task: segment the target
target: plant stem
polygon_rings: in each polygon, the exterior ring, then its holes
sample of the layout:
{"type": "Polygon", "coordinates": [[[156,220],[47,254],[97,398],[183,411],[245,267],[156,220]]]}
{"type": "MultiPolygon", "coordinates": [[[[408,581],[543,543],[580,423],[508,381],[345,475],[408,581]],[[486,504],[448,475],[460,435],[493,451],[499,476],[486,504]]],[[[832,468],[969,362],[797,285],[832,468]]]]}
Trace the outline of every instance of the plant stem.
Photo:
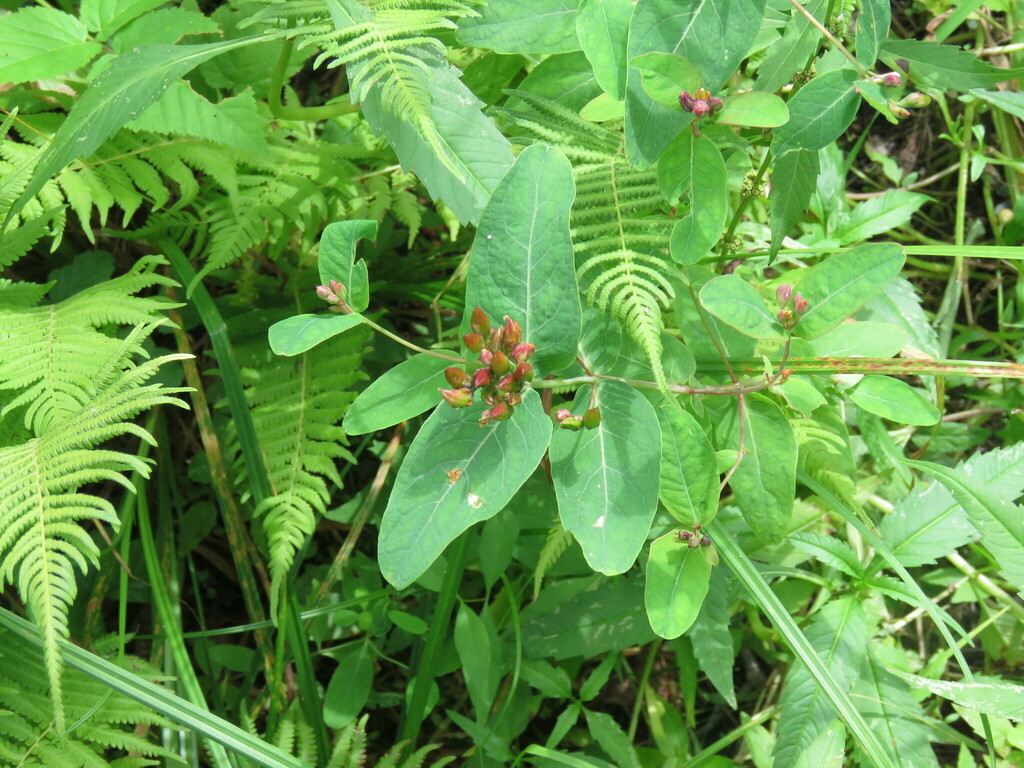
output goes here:
{"type": "Polygon", "coordinates": [[[461,364],[465,362],[464,358],[451,356],[435,350],[426,349],[404,339],[388,330],[371,320],[367,317],[363,315],[363,322],[371,328],[379,333],[416,352],[433,356],[461,364]]]}
{"type": "Polygon", "coordinates": [[[835,36],[796,0],[789,0],[790,4],[798,11],[806,17],[811,25],[817,28],[854,66],[860,74],[862,78],[869,78],[870,74],[867,69],[863,66],[835,36]]]}

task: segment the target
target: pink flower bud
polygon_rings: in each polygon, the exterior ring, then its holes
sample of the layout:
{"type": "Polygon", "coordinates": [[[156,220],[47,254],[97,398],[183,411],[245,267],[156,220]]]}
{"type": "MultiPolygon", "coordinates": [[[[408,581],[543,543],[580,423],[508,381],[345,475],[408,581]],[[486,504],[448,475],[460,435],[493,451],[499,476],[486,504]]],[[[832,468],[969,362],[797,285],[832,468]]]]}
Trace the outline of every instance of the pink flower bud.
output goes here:
{"type": "Polygon", "coordinates": [[[497,389],[504,392],[509,393],[516,391],[520,388],[520,384],[513,375],[506,375],[497,383],[497,389]]]}
{"type": "Polygon", "coordinates": [[[502,421],[506,420],[512,416],[513,411],[511,407],[504,403],[498,403],[489,409],[484,411],[481,416],[480,422],[480,426],[485,426],[491,421],[502,421]]]}
{"type": "Polygon", "coordinates": [[[597,407],[586,410],[582,419],[583,426],[588,429],[595,429],[601,422],[601,415],[600,408],[597,407]]]}
{"type": "Polygon", "coordinates": [[[711,109],[707,101],[702,100],[695,101],[691,110],[697,120],[710,113],[711,109]]]}
{"type": "Polygon", "coordinates": [[[792,292],[792,285],[788,284],[782,284],[777,287],[776,292],[776,298],[780,307],[786,306],[790,300],[792,292]]]}
{"type": "Polygon", "coordinates": [[[807,310],[809,303],[799,292],[794,295],[794,310],[797,316],[801,315],[807,310]]]}
{"type": "Polygon", "coordinates": [[[523,363],[534,353],[535,349],[533,344],[523,342],[516,345],[512,351],[511,355],[512,359],[518,363],[523,363]]]}
{"type": "Polygon", "coordinates": [[[479,361],[485,365],[490,365],[493,355],[493,353],[488,348],[483,348],[480,353],[479,361]]]}
{"type": "Polygon", "coordinates": [[[513,347],[521,342],[522,338],[522,330],[519,324],[506,315],[504,318],[504,343],[510,347],[513,347]]]}
{"type": "Polygon", "coordinates": [[[483,336],[487,334],[490,328],[490,322],[486,314],[481,308],[478,307],[473,310],[471,317],[470,325],[473,331],[483,336]]]}
{"type": "Polygon", "coordinates": [[[710,546],[712,542],[709,536],[705,534],[701,536],[700,541],[700,546],[705,547],[710,546]]]}
{"type": "Polygon", "coordinates": [[[522,362],[516,368],[514,374],[515,378],[520,381],[531,381],[534,377],[534,371],[533,367],[530,363],[522,362]]]}
{"type": "Polygon", "coordinates": [[[692,113],[695,100],[688,92],[684,91],[680,93],[679,98],[680,105],[683,110],[692,113]]]}
{"type": "Polygon", "coordinates": [[[723,105],[723,100],[719,98],[715,97],[710,97],[707,101],[708,104],[712,113],[719,111],[723,105]]]}
{"type": "Polygon", "coordinates": [[[449,367],[444,370],[444,374],[446,379],[451,386],[457,388],[469,387],[471,380],[469,376],[463,369],[455,367],[449,367]]]}
{"type": "Polygon", "coordinates": [[[564,408],[559,410],[555,413],[555,420],[561,423],[567,419],[572,418],[572,412],[569,410],[564,408]]]}
{"type": "Polygon", "coordinates": [[[324,285],[319,285],[316,289],[316,293],[319,298],[330,303],[337,303],[339,299],[337,295],[331,291],[329,287],[324,285]]]}
{"type": "Polygon", "coordinates": [[[898,102],[899,106],[914,108],[924,107],[929,106],[932,100],[931,97],[920,92],[915,91],[906,96],[898,102]]]}
{"type": "Polygon", "coordinates": [[[777,319],[784,328],[788,328],[792,325],[794,318],[793,311],[787,308],[784,308],[777,313],[777,319]]]}
{"type": "Polygon", "coordinates": [[[500,376],[506,373],[509,369],[511,364],[505,353],[499,350],[493,354],[490,363],[490,367],[496,375],[500,376]]]}
{"type": "Polygon", "coordinates": [[[895,102],[890,102],[888,105],[889,110],[892,115],[899,119],[904,119],[910,116],[910,113],[907,109],[895,102]]]}
{"type": "Polygon", "coordinates": [[[345,286],[341,283],[332,279],[330,280],[328,285],[331,291],[337,295],[342,298],[346,295],[346,291],[345,286]]]}
{"type": "Polygon", "coordinates": [[[690,539],[692,535],[690,531],[686,530],[678,530],[678,536],[681,541],[686,541],[690,539]]]}
{"type": "Polygon", "coordinates": [[[449,403],[452,407],[459,408],[469,406],[472,402],[472,395],[467,389],[441,389],[440,391],[445,401],[449,403]]]}
{"type": "Polygon", "coordinates": [[[478,388],[488,386],[492,383],[493,377],[492,371],[488,368],[480,368],[472,375],[472,388],[478,388]]]}
{"type": "Polygon", "coordinates": [[[899,72],[889,72],[873,78],[875,81],[887,87],[898,87],[902,85],[902,78],[899,72]]]}
{"type": "Polygon", "coordinates": [[[463,336],[463,342],[468,351],[475,353],[479,353],[483,348],[483,339],[481,335],[476,333],[468,333],[463,336]]]}
{"type": "Polygon", "coordinates": [[[700,545],[700,538],[695,535],[689,538],[688,543],[688,549],[697,549],[700,545]]]}

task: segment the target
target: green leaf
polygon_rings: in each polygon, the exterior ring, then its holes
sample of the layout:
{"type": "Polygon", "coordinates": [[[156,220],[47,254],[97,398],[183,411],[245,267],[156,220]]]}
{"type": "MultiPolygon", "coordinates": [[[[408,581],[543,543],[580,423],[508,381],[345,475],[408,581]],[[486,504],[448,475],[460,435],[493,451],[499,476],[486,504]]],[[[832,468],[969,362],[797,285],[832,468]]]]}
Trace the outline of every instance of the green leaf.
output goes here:
{"type": "MultiPolygon", "coordinates": [[[[761,26],[764,4],[763,0],[721,0],[680,4],[677,0],[639,0],[630,23],[627,52],[628,60],[652,51],[680,55],[699,69],[704,78],[703,87],[714,93],[722,87],[747,54],[761,26]]],[[[645,167],[653,164],[672,138],[690,122],[691,116],[653,102],[643,91],[641,73],[631,66],[627,71],[625,132],[627,156],[631,164],[645,167]]]]}
{"type": "Polygon", "coordinates": [[[898,124],[898,119],[892,112],[890,108],[890,97],[884,88],[879,84],[867,79],[862,79],[857,81],[855,88],[862,98],[884,118],[891,124],[898,124]]]}
{"type": "Polygon", "coordinates": [[[462,45],[490,49],[501,53],[516,54],[553,54],[577,51],[581,47],[576,37],[578,0],[490,0],[483,6],[479,16],[460,19],[457,37],[462,45]]]}
{"type": "Polygon", "coordinates": [[[475,523],[490,518],[504,507],[538,465],[550,442],[551,422],[534,391],[528,391],[511,419],[481,427],[478,423],[482,409],[479,405],[455,410],[446,404],[439,406],[423,425],[400,468],[380,527],[378,556],[382,575],[398,589],[406,587],[426,570],[458,535],[475,523]],[[453,482],[452,469],[461,471],[453,482]]]}
{"type": "Polygon", "coordinates": [[[721,237],[728,213],[727,172],[724,160],[718,147],[706,136],[694,137],[690,129],[684,129],[666,149],[659,162],[657,174],[660,188],[668,201],[674,204],[680,196],[688,206],[686,215],[676,220],[670,236],[670,249],[673,259],[680,264],[694,264],[708,254],[721,237]]]}
{"type": "Polygon", "coordinates": [[[790,408],[800,413],[809,418],[813,411],[826,403],[826,398],[810,381],[806,376],[791,376],[785,381],[773,387],[775,392],[781,394],[790,408]]]}
{"type": "Polygon", "coordinates": [[[7,213],[7,221],[38,193],[49,178],[61,170],[77,157],[87,158],[122,126],[139,116],[147,107],[156,102],[169,86],[201,63],[228,51],[249,45],[264,38],[245,38],[210,44],[185,46],[167,45],[148,46],[116,57],[104,71],[93,80],[83,95],[77,101],[42,155],[26,188],[7,213]]]}
{"type": "Polygon", "coordinates": [[[691,548],[677,537],[676,530],[652,541],[646,570],[645,604],[648,618],[655,633],[664,638],[673,639],[685,633],[695,621],[708,590],[711,570],[704,547],[691,548]]]}
{"type": "Polygon", "coordinates": [[[603,91],[617,101],[622,101],[625,93],[627,40],[629,21],[633,11],[633,0],[582,0],[576,19],[576,32],[578,40],[593,69],[594,75],[603,91]]]}
{"type": "Polygon", "coordinates": [[[411,122],[386,110],[382,104],[380,87],[373,86],[362,103],[363,114],[372,127],[385,135],[394,148],[403,169],[415,173],[434,199],[441,199],[463,223],[477,222],[491,194],[514,160],[508,141],[481,109],[484,104],[460,81],[458,70],[445,63],[430,61],[429,74],[421,73],[424,80],[422,87],[430,98],[429,114],[437,134],[444,138],[444,152],[440,155],[424,137],[421,129],[411,122]]]}
{"type": "Polygon", "coordinates": [[[862,0],[859,6],[860,13],[857,18],[855,33],[855,48],[857,60],[865,67],[872,68],[876,61],[888,34],[891,22],[891,7],[890,0],[862,0]]]}
{"type": "Polygon", "coordinates": [[[709,587],[700,611],[689,631],[694,654],[701,669],[715,688],[732,707],[736,708],[736,697],[733,675],[735,652],[732,635],[729,630],[729,589],[728,570],[721,568],[713,568],[711,573],[709,587]]]}
{"type": "Polygon", "coordinates": [[[866,570],[849,544],[842,540],[812,531],[802,531],[794,534],[787,539],[798,548],[822,563],[837,569],[852,577],[861,577],[866,570]]]}
{"type": "Polygon", "coordinates": [[[785,102],[775,94],[756,91],[749,91],[731,95],[724,100],[721,109],[716,115],[716,123],[731,125],[770,128],[781,126],[789,120],[789,111],[785,102]]]}
{"type": "Polygon", "coordinates": [[[796,764],[795,768],[842,768],[845,756],[845,729],[839,719],[833,721],[802,751],[796,764]]]}
{"type": "Polygon", "coordinates": [[[1024,515],[1021,508],[986,485],[963,471],[928,462],[907,460],[906,464],[929,474],[944,485],[966,512],[971,522],[982,536],[982,542],[998,563],[1004,577],[1020,591],[1024,593],[1024,515]]]}
{"type": "Polygon", "coordinates": [[[641,768],[641,763],[632,739],[626,733],[614,718],[608,713],[583,709],[584,714],[590,735],[612,760],[614,765],[620,768],[641,768]]]}
{"type": "Polygon", "coordinates": [[[738,275],[730,274],[714,278],[704,285],[699,294],[701,303],[708,312],[742,333],[753,338],[762,339],[785,339],[787,334],[777,319],[768,309],[758,290],[738,275]]]}
{"type": "Polygon", "coordinates": [[[425,635],[429,630],[429,625],[421,618],[412,614],[397,610],[390,610],[387,615],[389,620],[397,627],[402,630],[415,635],[425,635]]]}
{"type": "Polygon", "coordinates": [[[794,228],[800,220],[815,190],[819,169],[818,153],[810,150],[794,150],[777,159],[771,176],[772,183],[769,195],[771,239],[770,244],[770,259],[774,260],[780,250],[783,240],[794,228]]]}
{"type": "Polygon", "coordinates": [[[293,356],[305,352],[326,340],[349,330],[365,322],[361,314],[340,314],[326,313],[317,315],[309,314],[297,315],[278,322],[271,326],[268,332],[269,345],[275,354],[286,356],[293,356]]]}
{"type": "Polygon", "coordinates": [[[798,290],[809,303],[808,309],[800,318],[794,330],[797,335],[810,339],[816,338],[853,315],[863,305],[882,291],[900,273],[905,257],[902,247],[893,243],[866,244],[831,257],[813,268],[808,276],[799,283],[798,290]]]}
{"type": "Polygon", "coordinates": [[[573,683],[564,667],[556,667],[543,658],[525,660],[522,665],[522,677],[529,685],[550,698],[563,699],[572,699],[573,683]]]}
{"type": "Polygon", "coordinates": [[[420,353],[395,366],[377,378],[357,396],[346,412],[343,423],[344,432],[351,435],[365,434],[389,427],[422,414],[440,402],[439,390],[448,386],[442,370],[458,364],[430,354],[420,353]]]}
{"type": "MultiPolygon", "coordinates": [[[[769,46],[763,62],[758,67],[755,87],[759,90],[767,92],[775,92],[790,81],[794,74],[806,67],[809,58],[817,51],[821,37],[820,29],[811,23],[805,15],[794,9],[786,21],[782,37],[769,46]]],[[[810,0],[804,4],[805,9],[818,21],[824,23],[829,5],[828,0],[810,0]]]]}
{"type": "Polygon", "coordinates": [[[902,59],[909,63],[909,73],[912,80],[931,87],[964,91],[974,88],[986,88],[1020,76],[1024,69],[1001,69],[979,59],[972,54],[957,47],[927,41],[907,40],[894,40],[884,43],[881,56],[887,63],[902,59]]]}
{"type": "Polygon", "coordinates": [[[202,138],[255,154],[268,152],[265,123],[251,89],[247,89],[235,96],[225,98],[214,104],[198,93],[187,82],[179,81],[172,84],[159,100],[126,126],[129,130],[150,131],[202,138]]]}
{"type": "Polygon", "coordinates": [[[326,725],[331,728],[342,728],[356,719],[366,705],[372,688],[374,668],[374,661],[367,642],[356,641],[334,655],[338,663],[328,685],[323,700],[323,718],[326,725]]]}
{"type": "Polygon", "coordinates": [[[860,102],[855,86],[857,81],[857,73],[846,69],[840,69],[827,72],[815,78],[801,89],[788,103],[790,120],[774,131],[772,150],[777,158],[789,151],[800,149],[819,150],[828,145],[840,136],[852,122],[860,102]]]}
{"type": "Polygon", "coordinates": [[[970,94],[1016,117],[1024,119],[1024,93],[1017,91],[995,91],[979,89],[971,89],[970,94]]]}
{"type": "MultiPolygon", "coordinates": [[[[481,218],[475,237],[469,271],[466,301],[467,308],[480,307],[497,323],[505,314],[521,324],[524,341],[534,344],[537,350],[533,361],[539,376],[565,367],[575,359],[581,326],[581,314],[569,227],[569,213],[575,194],[571,165],[557,148],[534,145],[524,150],[494,193],[481,218]]],[[[463,324],[468,332],[468,312],[463,324]]]]}
{"type": "Polygon", "coordinates": [[[941,415],[940,411],[920,392],[904,382],[888,376],[868,375],[863,378],[850,394],[851,400],[866,411],[899,423],[921,426],[929,426],[937,423],[941,415]]]}
{"type": "Polygon", "coordinates": [[[899,326],[889,323],[866,321],[856,321],[842,323],[814,340],[812,344],[814,354],[820,357],[867,357],[886,358],[895,356],[909,341],[908,334],[899,326]]]}
{"type": "Polygon", "coordinates": [[[73,16],[50,7],[26,7],[0,17],[0,82],[13,83],[57,77],[82,67],[103,49],[98,42],[89,41],[87,29],[73,16]]]}
{"type": "Polygon", "coordinates": [[[591,401],[591,386],[583,387],[577,393],[570,410],[579,414],[594,406],[600,407],[602,419],[597,428],[572,431],[557,429],[551,441],[550,458],[552,479],[555,487],[562,524],[579,542],[588,563],[593,569],[609,575],[623,573],[632,566],[645,541],[657,507],[661,437],[657,416],[652,405],[640,392],[618,381],[605,381],[598,386],[595,398],[591,401]]]}
{"type": "Polygon", "coordinates": [[[367,267],[363,259],[355,260],[356,246],[360,239],[375,239],[378,225],[373,220],[350,220],[329,224],[324,230],[320,239],[318,261],[318,271],[322,285],[327,285],[332,279],[343,284],[346,290],[343,300],[357,313],[366,309],[369,303],[369,289],[367,267]]]}
{"type": "Polygon", "coordinates": [[[889,190],[885,194],[860,203],[850,212],[846,220],[834,228],[830,235],[844,243],[855,242],[865,240],[907,223],[924,202],[932,199],[926,195],[904,190],[889,190]]]}
{"type": "Polygon", "coordinates": [[[591,122],[601,122],[622,119],[624,112],[624,102],[616,101],[606,93],[602,92],[580,110],[580,117],[591,122]]]}
{"type": "Polygon", "coordinates": [[[464,603],[460,607],[455,621],[454,640],[467,690],[471,699],[478,724],[485,722],[494,703],[503,670],[501,664],[501,645],[493,627],[464,603]]]}
{"type": "Polygon", "coordinates": [[[590,658],[631,646],[645,644],[654,638],[644,610],[643,580],[637,577],[626,576],[618,579],[597,578],[562,581],[545,588],[537,600],[522,612],[522,635],[524,651],[529,658],[547,658],[555,661],[579,656],[590,658]]]}
{"type": "MultiPolygon", "coordinates": [[[[807,639],[843,693],[848,693],[857,679],[862,656],[871,636],[871,629],[857,598],[847,597],[829,603],[821,609],[805,632],[807,639]]],[[[778,737],[774,752],[775,766],[794,765],[819,735],[827,731],[836,714],[834,708],[805,665],[801,661],[790,670],[780,702],[782,709],[777,731],[778,737]]]]}
{"type": "Polygon", "coordinates": [[[715,453],[710,441],[703,429],[693,416],[676,408],[662,408],[657,411],[662,437],[659,498],[668,510],[680,523],[690,528],[710,522],[716,516],[719,497],[719,478],[715,453]]]}
{"type": "Polygon", "coordinates": [[[91,30],[97,32],[97,39],[104,41],[124,25],[163,4],[163,0],[83,0],[80,9],[81,19],[91,30]]]}
{"type": "Polygon", "coordinates": [[[681,92],[685,91],[692,94],[702,86],[702,74],[695,66],[681,56],[671,53],[653,51],[633,58],[629,62],[630,66],[640,71],[642,88],[647,95],[657,103],[665,107],[676,108],[680,106],[679,98],[681,92]]]}
{"type": "Polygon", "coordinates": [[[953,702],[965,708],[993,716],[1006,718],[1018,722],[1024,722],[1024,686],[1012,683],[968,682],[970,683],[935,680],[893,669],[892,672],[914,687],[924,689],[953,702]]]}
{"type": "MultiPolygon", "coordinates": [[[[781,410],[774,402],[760,395],[748,393],[745,397],[743,412],[743,456],[729,482],[744,518],[757,537],[766,544],[777,544],[786,535],[795,495],[795,477],[798,454],[796,441],[792,429],[781,410]]],[[[741,447],[738,421],[733,414],[725,445],[736,451],[741,447]]]]}

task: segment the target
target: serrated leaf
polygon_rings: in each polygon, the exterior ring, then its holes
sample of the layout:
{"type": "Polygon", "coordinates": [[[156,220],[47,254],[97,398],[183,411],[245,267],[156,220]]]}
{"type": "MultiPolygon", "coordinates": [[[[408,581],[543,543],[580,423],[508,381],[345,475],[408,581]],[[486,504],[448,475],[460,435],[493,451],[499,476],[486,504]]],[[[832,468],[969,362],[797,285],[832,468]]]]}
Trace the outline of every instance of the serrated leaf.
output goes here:
{"type": "Polygon", "coordinates": [[[346,434],[355,435],[377,431],[422,414],[441,401],[439,390],[448,386],[443,373],[444,369],[458,364],[429,354],[420,353],[392,368],[377,378],[357,396],[346,412],[343,423],[346,434]]]}
{"type": "Polygon", "coordinates": [[[620,768],[641,768],[641,763],[631,739],[611,715],[602,712],[583,709],[590,734],[612,760],[614,764],[620,768]]]}
{"type": "Polygon", "coordinates": [[[860,203],[849,213],[847,218],[831,232],[831,236],[845,243],[855,242],[868,239],[909,222],[912,215],[927,201],[931,199],[927,195],[901,190],[890,190],[882,195],[860,203]]]}
{"type": "Polygon", "coordinates": [[[581,414],[593,405],[601,409],[601,422],[596,428],[573,431],[557,429],[552,439],[550,451],[551,473],[556,492],[562,524],[579,542],[588,563],[593,569],[609,575],[623,573],[632,566],[644,543],[657,507],[661,437],[656,413],[647,399],[631,386],[615,381],[605,381],[599,385],[593,402],[589,385],[578,390],[571,411],[581,414]]]}
{"type": "Polygon", "coordinates": [[[582,0],[576,19],[577,39],[593,69],[594,76],[604,92],[619,102],[624,98],[626,77],[626,52],[629,21],[633,11],[633,0],[582,0]]]}
{"type": "Polygon", "coordinates": [[[1024,686],[1012,683],[958,682],[935,680],[895,670],[890,670],[914,687],[924,689],[966,708],[975,711],[1024,723],[1024,686]]]}
{"type": "Polygon", "coordinates": [[[343,300],[356,312],[362,312],[369,305],[369,288],[367,266],[363,259],[355,260],[357,243],[361,239],[375,239],[378,225],[373,220],[349,220],[330,224],[324,230],[320,239],[318,261],[318,271],[322,285],[327,285],[332,279],[341,283],[347,289],[343,300]]]}
{"type": "Polygon", "coordinates": [[[859,7],[860,12],[857,18],[855,32],[855,47],[857,60],[865,67],[872,68],[876,61],[888,34],[891,21],[891,11],[890,0],[862,0],[859,7]]]}
{"type": "Polygon", "coordinates": [[[812,531],[806,531],[793,534],[788,540],[799,549],[813,557],[820,562],[835,568],[852,577],[860,577],[864,572],[864,567],[860,562],[852,548],[845,541],[812,531]]]}
{"type": "Polygon", "coordinates": [[[818,150],[824,148],[840,136],[852,122],[860,102],[855,89],[858,74],[844,68],[827,72],[815,78],[801,89],[788,103],[790,118],[788,122],[774,131],[772,150],[776,157],[780,157],[787,152],[798,149],[818,150]]]}
{"type": "Polygon", "coordinates": [[[724,100],[720,111],[716,113],[716,123],[741,126],[772,128],[785,124],[790,119],[787,104],[775,94],[756,91],[749,91],[731,95],[724,100]]]}
{"type": "Polygon", "coordinates": [[[819,264],[798,284],[797,289],[809,303],[808,309],[800,318],[795,328],[795,334],[808,339],[816,338],[851,316],[867,302],[882,291],[899,273],[905,258],[903,250],[898,244],[866,244],[834,256],[819,264]]]}
{"type": "Polygon", "coordinates": [[[504,507],[538,465],[550,442],[551,422],[534,391],[528,391],[511,419],[481,427],[478,423],[482,409],[479,405],[456,409],[442,403],[423,425],[400,468],[380,527],[378,557],[382,575],[397,588],[403,588],[420,576],[456,537],[474,523],[490,518],[504,507]]]}
{"type": "Polygon", "coordinates": [[[703,547],[692,548],[673,531],[652,541],[646,570],[645,604],[648,618],[655,633],[664,638],[673,639],[687,631],[696,619],[709,586],[711,567],[703,547]]]}
{"type": "Polygon", "coordinates": [[[84,66],[103,49],[99,43],[88,40],[88,32],[79,20],[71,15],[50,7],[26,7],[0,17],[0,82],[14,83],[60,76],[84,66]]]}
{"type": "Polygon", "coordinates": [[[758,291],[747,281],[735,274],[731,274],[712,278],[700,291],[700,302],[708,312],[745,335],[758,339],[784,339],[787,335],[776,317],[771,314],[758,291]]]}
{"type": "Polygon", "coordinates": [[[363,323],[365,318],[358,314],[332,314],[326,313],[317,315],[309,314],[297,315],[278,322],[271,326],[268,332],[268,338],[271,349],[276,355],[293,356],[305,352],[328,339],[343,333],[363,323]]]}
{"type": "Polygon", "coordinates": [[[909,72],[912,80],[936,88],[963,91],[973,88],[985,88],[1019,76],[1024,73],[1024,69],[1001,69],[977,58],[972,54],[957,47],[928,41],[908,40],[892,40],[882,45],[882,57],[888,62],[901,59],[909,63],[909,72]]]}
{"type": "Polygon", "coordinates": [[[864,377],[850,393],[851,400],[866,411],[896,422],[920,426],[929,426],[937,423],[941,415],[937,407],[926,399],[923,394],[904,382],[888,376],[870,375],[864,377]]]}
{"type": "MultiPolygon", "coordinates": [[[[466,295],[466,307],[480,307],[496,322],[506,314],[521,324],[524,341],[535,344],[536,354],[532,360],[539,375],[558,370],[572,362],[576,355],[581,326],[581,313],[569,226],[569,214],[575,194],[571,165],[557,148],[534,145],[524,150],[498,187],[483,213],[474,242],[466,295]]],[[[469,331],[467,315],[464,331],[469,331]]]]}
{"type": "Polygon", "coordinates": [[[531,686],[550,698],[565,699],[571,699],[573,689],[572,682],[564,668],[554,666],[544,659],[525,659],[522,665],[522,677],[531,686]]]}
{"type": "MultiPolygon", "coordinates": [[[[795,477],[798,452],[792,429],[779,407],[772,401],[762,396],[754,394],[745,396],[743,440],[743,457],[729,481],[745,520],[759,539],[767,544],[777,544],[786,534],[795,495],[795,477]]],[[[736,450],[741,449],[739,424],[734,414],[730,422],[726,439],[727,447],[736,450]]]]}
{"type": "MultiPolygon", "coordinates": [[[[675,0],[638,0],[630,23],[627,54],[628,59],[653,51],[680,55],[699,69],[703,75],[703,87],[714,93],[721,88],[747,54],[760,28],[764,9],[763,0],[722,0],[682,4],[675,0]]],[[[631,164],[645,167],[653,164],[672,138],[690,122],[690,116],[653,102],[643,91],[641,72],[631,67],[627,70],[625,131],[627,156],[631,164]]]]}
{"type": "Polygon", "coordinates": [[[576,34],[578,0],[489,0],[478,16],[465,18],[460,21],[457,37],[462,45],[488,49],[507,54],[552,54],[576,51],[580,49],[576,34]]]}
{"type": "MultiPolygon", "coordinates": [[[[761,91],[774,92],[790,81],[793,75],[805,67],[809,58],[818,48],[821,37],[820,29],[811,23],[805,15],[793,9],[791,16],[787,19],[782,37],[769,47],[763,61],[758,68],[755,87],[761,91]]],[[[805,9],[818,21],[824,23],[828,5],[827,0],[810,0],[804,4],[805,9]]]]}
{"type": "Polygon", "coordinates": [[[162,0],[83,0],[80,9],[81,20],[91,29],[96,32],[99,40],[105,40],[127,23],[162,4],[162,0]]]}
{"type": "Polygon", "coordinates": [[[772,185],[769,193],[771,238],[770,245],[770,259],[774,260],[780,250],[783,240],[794,228],[807,208],[811,197],[815,189],[819,170],[818,153],[808,150],[796,150],[788,153],[777,159],[772,175],[772,185]]]}
{"type": "Polygon", "coordinates": [[[712,520],[717,512],[719,493],[719,478],[714,450],[706,434],[694,417],[687,412],[674,408],[662,408],[657,411],[662,438],[659,497],[670,513],[685,526],[703,525],[712,520]]]}
{"type": "Polygon", "coordinates": [[[907,460],[907,464],[931,475],[945,486],[964,509],[972,523],[982,536],[982,542],[998,563],[1005,578],[1020,591],[1024,592],[1024,510],[965,472],[930,462],[907,460]]]}

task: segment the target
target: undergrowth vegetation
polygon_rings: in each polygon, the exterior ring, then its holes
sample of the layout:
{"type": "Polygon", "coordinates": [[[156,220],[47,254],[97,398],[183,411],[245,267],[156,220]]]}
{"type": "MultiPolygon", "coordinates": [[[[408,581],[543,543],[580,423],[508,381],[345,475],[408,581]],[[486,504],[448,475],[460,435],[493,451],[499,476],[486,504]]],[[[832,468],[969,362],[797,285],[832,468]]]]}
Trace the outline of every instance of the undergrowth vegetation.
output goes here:
{"type": "Polygon", "coordinates": [[[1024,9],[1016,2],[814,0],[239,0],[217,3],[0,0],[0,765],[387,768],[448,765],[628,768],[955,768],[1024,766],[1024,397],[1024,284],[1017,280],[1024,239],[1024,9]]]}

